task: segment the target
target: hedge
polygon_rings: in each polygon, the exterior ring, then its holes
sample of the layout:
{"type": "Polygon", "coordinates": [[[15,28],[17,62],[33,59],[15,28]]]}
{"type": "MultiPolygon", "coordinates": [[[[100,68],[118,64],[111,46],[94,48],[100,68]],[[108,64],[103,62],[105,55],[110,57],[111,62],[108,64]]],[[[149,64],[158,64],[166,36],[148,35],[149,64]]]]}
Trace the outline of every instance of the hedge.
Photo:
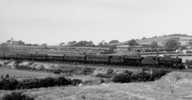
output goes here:
{"type": "Polygon", "coordinates": [[[27,89],[36,88],[45,87],[60,86],[73,85],[77,85],[82,82],[80,81],[82,80],[76,79],[68,79],[62,76],[61,77],[57,77],[53,78],[51,77],[40,79],[28,79],[20,81],[15,79],[15,78],[6,77],[1,79],[0,84],[0,89],[3,90],[8,90],[23,89],[27,89]]]}
{"type": "Polygon", "coordinates": [[[124,73],[117,74],[112,77],[112,81],[115,82],[121,83],[134,82],[141,82],[152,81],[156,80],[160,78],[169,72],[170,71],[162,70],[152,70],[152,73],[145,72],[143,71],[139,73],[133,73],[128,71],[122,72],[124,73]]]}
{"type": "Polygon", "coordinates": [[[20,92],[12,92],[11,94],[7,94],[3,96],[1,100],[34,100],[34,98],[28,96],[20,92]]]}

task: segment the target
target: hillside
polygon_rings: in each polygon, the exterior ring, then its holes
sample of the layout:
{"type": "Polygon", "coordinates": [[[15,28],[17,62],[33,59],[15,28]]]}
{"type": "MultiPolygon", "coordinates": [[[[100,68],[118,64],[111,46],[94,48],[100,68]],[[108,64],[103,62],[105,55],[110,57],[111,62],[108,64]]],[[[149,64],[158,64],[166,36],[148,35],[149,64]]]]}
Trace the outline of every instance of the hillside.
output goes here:
{"type": "Polygon", "coordinates": [[[181,45],[186,45],[191,41],[192,43],[192,35],[178,34],[173,34],[169,35],[157,36],[154,37],[141,39],[137,39],[137,42],[140,44],[149,44],[153,41],[159,42],[158,43],[159,45],[163,45],[168,39],[172,39],[172,38],[176,39],[181,42],[181,45]]]}

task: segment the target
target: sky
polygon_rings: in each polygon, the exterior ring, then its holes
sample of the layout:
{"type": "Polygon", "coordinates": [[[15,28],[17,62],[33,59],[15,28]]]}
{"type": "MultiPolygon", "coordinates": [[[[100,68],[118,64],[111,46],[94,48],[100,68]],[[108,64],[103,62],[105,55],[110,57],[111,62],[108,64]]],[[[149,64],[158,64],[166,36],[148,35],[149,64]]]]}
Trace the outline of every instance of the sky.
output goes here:
{"type": "Polygon", "coordinates": [[[2,42],[12,38],[16,40],[22,40],[28,43],[37,43],[58,44],[61,42],[65,42],[73,40],[79,41],[82,40],[91,40],[97,43],[103,40],[107,41],[114,40],[126,41],[135,38],[158,36],[166,34],[180,33],[192,35],[192,0],[0,0],[0,42],[2,42]]]}

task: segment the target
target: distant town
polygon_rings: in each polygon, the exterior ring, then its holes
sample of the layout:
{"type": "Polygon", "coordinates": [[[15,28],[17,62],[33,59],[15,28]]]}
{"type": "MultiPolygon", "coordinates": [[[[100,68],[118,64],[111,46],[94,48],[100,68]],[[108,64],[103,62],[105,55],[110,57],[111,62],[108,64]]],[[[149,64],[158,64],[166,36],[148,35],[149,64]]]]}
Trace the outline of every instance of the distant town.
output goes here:
{"type": "Polygon", "coordinates": [[[83,54],[87,53],[88,54],[110,54],[127,55],[131,55],[136,53],[143,54],[165,53],[165,52],[181,54],[192,54],[192,36],[187,35],[183,34],[171,34],[173,35],[156,36],[156,37],[137,39],[132,39],[127,41],[121,42],[118,40],[112,40],[108,42],[104,41],[104,40],[100,42],[97,44],[95,44],[91,41],[70,41],[66,43],[64,42],[59,43],[61,44],[56,45],[52,45],[52,46],[45,43],[41,44],[37,44],[25,43],[24,41],[20,40],[15,40],[12,38],[8,40],[1,44],[1,48],[10,47],[14,48],[16,50],[25,50],[29,51],[44,50],[48,50],[58,52],[68,53],[73,52],[83,54]]]}

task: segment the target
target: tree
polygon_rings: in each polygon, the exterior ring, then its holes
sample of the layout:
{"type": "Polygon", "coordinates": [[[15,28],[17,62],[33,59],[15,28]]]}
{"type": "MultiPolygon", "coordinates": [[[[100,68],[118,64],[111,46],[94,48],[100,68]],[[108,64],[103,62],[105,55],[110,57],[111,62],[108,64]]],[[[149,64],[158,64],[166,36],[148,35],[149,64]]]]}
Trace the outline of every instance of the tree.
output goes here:
{"type": "Polygon", "coordinates": [[[146,38],[147,37],[142,37],[142,40],[145,40],[146,38]]]}
{"type": "Polygon", "coordinates": [[[83,41],[75,42],[77,41],[72,41],[68,43],[69,46],[73,46],[84,47],[91,47],[95,46],[93,42],[91,41],[83,41]]]}
{"type": "Polygon", "coordinates": [[[2,43],[0,46],[0,51],[2,55],[3,53],[3,57],[8,51],[9,53],[10,49],[6,43],[2,43]]]}
{"type": "Polygon", "coordinates": [[[11,40],[7,40],[6,43],[6,44],[17,45],[25,45],[25,42],[21,40],[17,41],[14,41],[12,38],[11,40]]]}
{"type": "Polygon", "coordinates": [[[164,44],[165,49],[170,50],[174,50],[178,49],[181,45],[179,41],[175,39],[168,39],[165,44],[165,46],[164,44]]]}
{"type": "Polygon", "coordinates": [[[157,48],[158,47],[158,43],[156,41],[152,41],[151,45],[150,43],[151,48],[157,48]]]}
{"type": "Polygon", "coordinates": [[[131,46],[133,46],[138,45],[137,41],[133,39],[131,40],[129,40],[127,44],[131,46]]]}
{"type": "Polygon", "coordinates": [[[73,46],[78,42],[74,41],[70,41],[66,44],[69,46],[73,46]]]}
{"type": "Polygon", "coordinates": [[[61,46],[65,46],[65,42],[62,42],[58,45],[61,46]]]}
{"type": "Polygon", "coordinates": [[[106,41],[102,40],[102,41],[98,43],[99,48],[100,47],[104,47],[108,46],[108,43],[106,41]]]}
{"type": "Polygon", "coordinates": [[[18,43],[18,45],[25,45],[25,42],[21,40],[19,40],[18,43]]]}
{"type": "Polygon", "coordinates": [[[42,46],[40,47],[47,48],[47,44],[45,43],[44,43],[40,45],[42,46]]]}
{"type": "Polygon", "coordinates": [[[88,45],[86,46],[91,46],[92,47],[96,45],[92,42],[94,41],[87,41],[87,43],[88,45]]]}
{"type": "Polygon", "coordinates": [[[192,46],[192,40],[190,41],[189,41],[188,45],[192,46]]]}
{"type": "Polygon", "coordinates": [[[112,40],[108,42],[110,43],[108,44],[115,44],[121,42],[118,40],[112,40]]]}

